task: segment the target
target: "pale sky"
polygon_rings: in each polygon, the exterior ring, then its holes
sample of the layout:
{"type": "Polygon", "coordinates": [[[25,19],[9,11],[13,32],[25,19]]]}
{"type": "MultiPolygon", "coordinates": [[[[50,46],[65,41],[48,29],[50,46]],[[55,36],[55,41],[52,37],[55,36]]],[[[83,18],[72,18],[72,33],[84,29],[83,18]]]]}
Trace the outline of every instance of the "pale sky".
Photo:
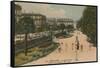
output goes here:
{"type": "Polygon", "coordinates": [[[68,5],[64,5],[50,4],[46,4],[36,3],[32,3],[20,2],[16,2],[16,4],[20,4],[18,5],[22,6],[22,12],[31,13],[39,13],[45,15],[47,16],[45,17],[49,17],[52,18],[50,17],[57,18],[70,18],[74,20],[75,21],[79,20],[80,19],[85,8],[85,6],[76,6],[68,5]]]}

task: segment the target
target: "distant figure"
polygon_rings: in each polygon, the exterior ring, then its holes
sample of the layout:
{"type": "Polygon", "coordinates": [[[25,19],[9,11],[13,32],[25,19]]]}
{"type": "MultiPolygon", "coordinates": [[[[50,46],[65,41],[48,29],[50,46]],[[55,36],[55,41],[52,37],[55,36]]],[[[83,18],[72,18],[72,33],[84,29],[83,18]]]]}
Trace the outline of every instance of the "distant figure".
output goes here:
{"type": "Polygon", "coordinates": [[[60,43],[63,44],[63,42],[60,43]]]}
{"type": "Polygon", "coordinates": [[[58,50],[59,54],[61,51],[61,47],[59,47],[58,50]]]}
{"type": "Polygon", "coordinates": [[[79,41],[77,41],[75,45],[77,50],[79,50],[79,41]]]}
{"type": "Polygon", "coordinates": [[[76,49],[79,50],[79,43],[78,36],[76,36],[76,49]]]}
{"type": "Polygon", "coordinates": [[[68,46],[66,42],[66,51],[68,47],[68,46]]]}
{"type": "Polygon", "coordinates": [[[72,50],[74,50],[74,43],[72,43],[72,50]]]}
{"type": "Polygon", "coordinates": [[[83,45],[81,43],[81,48],[80,48],[82,52],[83,50],[83,45]]]}
{"type": "Polygon", "coordinates": [[[77,48],[78,51],[79,49],[79,44],[76,44],[77,48]]]}
{"type": "Polygon", "coordinates": [[[89,50],[91,50],[92,46],[92,44],[89,45],[89,50]]]}
{"type": "Polygon", "coordinates": [[[76,42],[78,42],[78,36],[76,36],[76,42]]]}
{"type": "Polygon", "coordinates": [[[74,43],[71,44],[74,45],[74,43]]]}

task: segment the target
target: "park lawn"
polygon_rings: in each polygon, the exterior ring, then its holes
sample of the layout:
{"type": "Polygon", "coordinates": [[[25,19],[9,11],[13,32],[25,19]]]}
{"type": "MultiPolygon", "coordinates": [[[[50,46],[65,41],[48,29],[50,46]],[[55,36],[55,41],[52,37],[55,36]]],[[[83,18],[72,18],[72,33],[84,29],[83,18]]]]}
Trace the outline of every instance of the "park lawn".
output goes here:
{"type": "Polygon", "coordinates": [[[16,54],[15,57],[15,66],[23,65],[24,64],[29,62],[34,61],[42,57],[44,57],[54,51],[59,45],[60,44],[54,43],[49,46],[44,48],[42,48],[36,47],[28,49],[28,52],[26,57],[24,51],[22,51],[16,54]]]}

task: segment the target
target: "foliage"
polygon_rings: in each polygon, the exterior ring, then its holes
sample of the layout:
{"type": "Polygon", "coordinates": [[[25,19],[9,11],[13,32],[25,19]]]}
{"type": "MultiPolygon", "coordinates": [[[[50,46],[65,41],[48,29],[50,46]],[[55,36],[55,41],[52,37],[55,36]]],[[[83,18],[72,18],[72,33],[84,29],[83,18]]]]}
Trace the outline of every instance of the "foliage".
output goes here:
{"type": "Polygon", "coordinates": [[[52,52],[56,49],[58,48],[59,44],[55,43],[52,43],[54,44],[47,46],[49,47],[44,48],[40,48],[38,47],[34,48],[30,48],[28,51],[28,55],[26,56],[25,57],[24,52],[20,52],[15,55],[15,62],[16,66],[19,65],[21,65],[29,62],[34,61],[42,57],[44,57],[52,52]]]}
{"type": "Polygon", "coordinates": [[[20,5],[16,4],[15,5],[15,9],[18,10],[22,10],[22,7],[20,5]]]}
{"type": "Polygon", "coordinates": [[[65,24],[61,23],[59,27],[62,31],[63,32],[65,28],[65,24]]]}
{"type": "Polygon", "coordinates": [[[23,17],[19,20],[19,21],[15,23],[15,30],[16,34],[22,34],[27,33],[31,33],[35,31],[35,25],[33,19],[30,17],[25,16],[23,17]]]}
{"type": "Polygon", "coordinates": [[[69,25],[65,28],[67,28],[68,32],[73,31],[74,27],[72,25],[69,25]]]}
{"type": "Polygon", "coordinates": [[[35,26],[34,22],[32,18],[27,16],[25,16],[19,20],[19,22],[21,26],[22,28],[23,26],[23,31],[21,32],[27,33],[31,33],[35,31],[35,26]]]}
{"type": "Polygon", "coordinates": [[[26,46],[25,51],[25,55],[27,55],[27,49],[28,43],[27,45],[28,40],[27,42],[28,38],[26,37],[28,37],[28,33],[33,33],[35,31],[35,27],[34,22],[32,18],[28,16],[24,16],[19,20],[18,24],[16,21],[16,26],[15,27],[16,33],[20,33],[25,34],[25,48],[26,46]]]}
{"type": "Polygon", "coordinates": [[[87,6],[85,10],[84,10],[82,18],[78,21],[77,27],[80,28],[83,33],[87,35],[90,40],[90,42],[94,43],[95,47],[96,45],[96,20],[97,14],[96,16],[97,9],[96,11],[97,8],[96,7],[92,7],[88,6],[88,8],[87,6]]]}

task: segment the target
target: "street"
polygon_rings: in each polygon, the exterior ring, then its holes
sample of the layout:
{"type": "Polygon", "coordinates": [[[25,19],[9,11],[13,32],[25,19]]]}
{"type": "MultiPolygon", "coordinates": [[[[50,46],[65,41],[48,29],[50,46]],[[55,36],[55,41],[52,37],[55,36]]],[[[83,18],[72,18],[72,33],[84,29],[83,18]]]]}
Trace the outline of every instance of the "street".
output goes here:
{"type": "Polygon", "coordinates": [[[53,52],[46,56],[35,61],[33,61],[23,65],[21,66],[28,65],[34,65],[49,64],[64,63],[80,62],[95,61],[96,61],[96,47],[93,47],[92,44],[87,41],[87,36],[85,35],[81,32],[77,30],[76,29],[73,33],[73,36],[68,38],[64,38],[58,39],[60,44],[61,45],[57,48],[59,49],[57,49],[53,52]],[[76,46],[76,35],[79,41],[79,50],[77,50],[75,44],[76,46]]]}

